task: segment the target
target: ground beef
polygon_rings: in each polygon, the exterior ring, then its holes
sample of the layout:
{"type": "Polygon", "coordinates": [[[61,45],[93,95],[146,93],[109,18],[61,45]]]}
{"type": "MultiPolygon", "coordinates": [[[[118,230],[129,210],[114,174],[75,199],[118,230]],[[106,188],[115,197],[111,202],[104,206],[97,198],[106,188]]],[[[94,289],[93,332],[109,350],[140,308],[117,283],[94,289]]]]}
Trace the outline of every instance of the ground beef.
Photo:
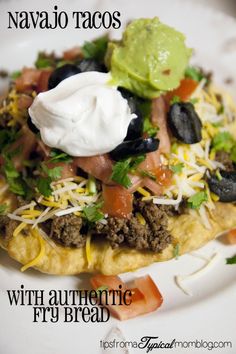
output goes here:
{"type": "Polygon", "coordinates": [[[163,206],[158,206],[150,202],[143,202],[139,200],[134,202],[134,212],[130,219],[123,219],[115,217],[108,217],[106,225],[98,223],[95,228],[95,232],[103,235],[106,239],[110,241],[112,247],[115,248],[119,246],[125,246],[125,245],[138,250],[150,250],[154,252],[159,252],[166,248],[171,241],[171,235],[167,229],[168,223],[168,213],[173,213],[170,209],[163,206]],[[136,215],[138,211],[144,218],[147,224],[142,225],[136,215]]]}
{"type": "MultiPolygon", "coordinates": [[[[69,215],[57,217],[54,218],[51,224],[50,237],[56,241],[67,247],[77,247],[79,248],[85,246],[86,241],[87,231],[82,233],[83,229],[83,222],[81,217],[78,217],[70,213],[69,215]]],[[[88,230],[83,230],[86,231],[88,230]]]]}
{"type": "Polygon", "coordinates": [[[226,171],[230,171],[234,170],[234,165],[230,157],[230,154],[222,150],[223,151],[219,151],[216,153],[215,160],[223,164],[226,170],[226,171]]]}
{"type": "Polygon", "coordinates": [[[0,217],[0,236],[2,237],[7,241],[11,239],[13,235],[13,233],[15,229],[18,225],[19,223],[16,221],[9,218],[8,216],[3,215],[1,216],[0,217]]]}

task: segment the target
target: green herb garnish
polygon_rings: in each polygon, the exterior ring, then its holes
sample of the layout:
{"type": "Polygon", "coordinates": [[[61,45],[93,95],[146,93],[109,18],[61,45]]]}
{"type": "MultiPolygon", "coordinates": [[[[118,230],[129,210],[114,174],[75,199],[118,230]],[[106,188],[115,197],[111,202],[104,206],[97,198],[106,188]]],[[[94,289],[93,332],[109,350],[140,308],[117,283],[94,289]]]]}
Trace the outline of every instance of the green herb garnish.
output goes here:
{"type": "Polygon", "coordinates": [[[8,207],[7,204],[1,204],[0,207],[0,215],[6,214],[5,213],[8,207]]]}
{"type": "Polygon", "coordinates": [[[179,255],[180,245],[178,244],[176,244],[173,251],[173,255],[175,259],[178,259],[179,255]]]}
{"type": "Polygon", "coordinates": [[[236,264],[236,255],[232,256],[234,257],[228,258],[226,260],[226,264],[231,264],[229,265],[236,264]]]}
{"type": "Polygon", "coordinates": [[[175,97],[174,95],[170,102],[171,105],[173,105],[173,104],[181,102],[181,100],[179,96],[175,95],[175,97]]]}
{"type": "Polygon", "coordinates": [[[195,194],[188,199],[188,206],[193,209],[199,209],[203,202],[207,201],[208,199],[207,193],[204,191],[202,191],[195,194]]]}
{"type": "Polygon", "coordinates": [[[96,60],[101,61],[104,59],[106,51],[107,51],[108,39],[107,35],[102,37],[97,39],[91,42],[86,41],[82,48],[81,49],[83,54],[86,59],[98,59],[96,60]]]}
{"type": "Polygon", "coordinates": [[[212,147],[214,150],[215,151],[220,151],[222,150],[228,153],[230,153],[231,150],[235,144],[235,141],[232,135],[228,132],[221,132],[217,134],[216,134],[213,139],[212,142],[212,147]]]}
{"type": "Polygon", "coordinates": [[[181,173],[183,168],[184,168],[184,164],[183,163],[179,163],[175,165],[171,165],[170,168],[174,173],[181,173]]]}
{"type": "Polygon", "coordinates": [[[190,67],[187,68],[185,72],[185,77],[190,78],[196,81],[200,82],[204,77],[200,69],[199,68],[190,66],[190,67]]]}
{"type": "Polygon", "coordinates": [[[37,184],[36,184],[39,191],[43,196],[48,197],[51,195],[53,190],[52,191],[51,185],[52,179],[49,177],[41,177],[37,180],[37,184]]]}
{"type": "Polygon", "coordinates": [[[45,53],[41,52],[40,52],[36,60],[35,65],[37,69],[49,68],[54,66],[55,64],[55,60],[51,57],[46,55],[45,53]]]}
{"type": "Polygon", "coordinates": [[[192,98],[188,101],[193,104],[193,105],[199,102],[199,99],[197,98],[192,98]]]}
{"type": "Polygon", "coordinates": [[[129,179],[128,173],[132,171],[133,172],[137,169],[138,165],[145,160],[146,156],[145,155],[141,155],[136,157],[131,157],[127,159],[123,160],[120,161],[115,164],[112,169],[112,174],[111,179],[121,185],[127,188],[131,187],[132,184],[130,178],[129,179]]]}
{"type": "Polygon", "coordinates": [[[159,128],[153,125],[150,120],[151,114],[151,101],[145,101],[139,104],[139,108],[142,114],[144,119],[144,123],[143,130],[149,137],[156,137],[159,128]]]}
{"type": "Polygon", "coordinates": [[[50,158],[51,156],[50,162],[64,162],[68,163],[72,162],[72,157],[67,154],[57,149],[52,149],[50,153],[50,158]]]}
{"type": "Polygon", "coordinates": [[[106,291],[108,291],[108,286],[104,285],[99,287],[95,290],[97,294],[97,296],[99,296],[99,292],[106,291]]]}
{"type": "Polygon", "coordinates": [[[14,80],[15,80],[19,77],[21,76],[21,71],[14,71],[11,75],[11,79],[14,80]]]}
{"type": "Polygon", "coordinates": [[[155,175],[148,171],[144,170],[138,170],[138,173],[143,177],[147,177],[155,181],[157,180],[155,179],[157,179],[155,175]]]}
{"type": "Polygon", "coordinates": [[[99,203],[99,204],[88,206],[87,205],[84,209],[83,207],[83,213],[86,219],[91,223],[97,222],[98,221],[104,218],[104,214],[100,211],[102,204],[103,203],[99,203]]]}
{"type": "Polygon", "coordinates": [[[62,167],[61,166],[57,166],[52,168],[48,168],[45,163],[41,163],[41,167],[43,172],[49,177],[52,179],[50,180],[55,180],[60,178],[61,176],[62,167]]]}

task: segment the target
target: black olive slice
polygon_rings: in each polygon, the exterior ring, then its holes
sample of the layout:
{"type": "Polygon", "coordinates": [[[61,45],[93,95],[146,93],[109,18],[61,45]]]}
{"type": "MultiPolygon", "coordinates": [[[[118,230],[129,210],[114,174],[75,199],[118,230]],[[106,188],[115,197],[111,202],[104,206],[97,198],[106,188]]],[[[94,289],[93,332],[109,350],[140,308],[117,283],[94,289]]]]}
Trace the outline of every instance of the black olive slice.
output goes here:
{"type": "Polygon", "coordinates": [[[220,170],[221,179],[217,178],[217,176],[211,174],[208,179],[208,183],[210,190],[214,193],[219,196],[219,200],[222,202],[235,202],[236,200],[236,171],[227,171],[220,170]]]}
{"type": "Polygon", "coordinates": [[[40,131],[39,130],[33,123],[31,119],[31,118],[30,116],[27,120],[27,124],[29,129],[35,134],[36,134],[40,131]]]}
{"type": "Polygon", "coordinates": [[[124,140],[134,140],[142,136],[143,132],[143,124],[144,124],[143,120],[143,116],[139,108],[138,109],[139,100],[138,98],[134,96],[131,92],[121,87],[117,88],[121,93],[123,98],[125,98],[128,102],[129,107],[131,112],[132,113],[136,114],[137,118],[132,119],[129,125],[128,129],[127,134],[124,140]]]}
{"type": "Polygon", "coordinates": [[[48,85],[48,89],[52,89],[56,87],[60,82],[69,77],[77,74],[81,72],[81,70],[76,66],[72,64],[66,64],[58,68],[53,71],[49,78],[48,85]]]}
{"type": "Polygon", "coordinates": [[[102,64],[97,61],[93,59],[82,59],[80,63],[78,65],[79,70],[82,72],[96,71],[99,72],[107,72],[107,70],[104,64],[102,64]]]}
{"type": "Polygon", "coordinates": [[[168,115],[168,124],[170,128],[173,135],[179,140],[184,143],[189,144],[194,144],[199,142],[202,140],[202,136],[201,132],[202,124],[200,119],[194,108],[193,104],[189,103],[182,102],[176,103],[171,106],[168,115]]]}
{"type": "Polygon", "coordinates": [[[158,149],[159,144],[159,140],[155,138],[150,138],[144,139],[140,138],[138,139],[129,141],[125,141],[119,145],[112,151],[110,153],[111,158],[116,161],[117,161],[130,157],[139,155],[144,154],[155,151],[158,149]]]}

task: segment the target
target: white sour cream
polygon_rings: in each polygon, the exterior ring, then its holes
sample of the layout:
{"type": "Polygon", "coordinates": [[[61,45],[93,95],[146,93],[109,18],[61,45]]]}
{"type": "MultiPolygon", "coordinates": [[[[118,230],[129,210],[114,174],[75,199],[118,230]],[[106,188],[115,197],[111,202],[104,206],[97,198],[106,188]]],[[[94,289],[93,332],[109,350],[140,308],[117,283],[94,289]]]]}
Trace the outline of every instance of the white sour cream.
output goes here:
{"type": "Polygon", "coordinates": [[[62,81],[58,86],[51,90],[39,94],[35,99],[29,110],[32,121],[40,131],[41,137],[44,143],[50,147],[57,148],[72,156],[91,156],[106,153],[112,150],[124,140],[131,120],[137,116],[131,113],[127,101],[115,87],[107,83],[110,79],[110,74],[97,72],[85,72],[70,77],[62,81]]]}

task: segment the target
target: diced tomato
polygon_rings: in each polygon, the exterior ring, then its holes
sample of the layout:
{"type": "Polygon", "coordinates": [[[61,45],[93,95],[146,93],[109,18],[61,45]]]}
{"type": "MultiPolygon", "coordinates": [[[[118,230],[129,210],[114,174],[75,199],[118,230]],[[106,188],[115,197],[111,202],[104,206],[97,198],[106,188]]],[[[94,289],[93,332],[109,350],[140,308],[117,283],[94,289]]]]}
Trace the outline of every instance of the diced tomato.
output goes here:
{"type": "Polygon", "coordinates": [[[160,165],[160,154],[159,150],[149,153],[147,153],[146,158],[138,167],[139,170],[150,171],[156,168],[160,165]]]}
{"type": "Polygon", "coordinates": [[[150,171],[152,174],[156,176],[158,184],[162,185],[163,186],[170,186],[172,181],[173,173],[169,168],[162,166],[160,166],[155,169],[150,171]]]}
{"type": "Polygon", "coordinates": [[[158,196],[163,194],[163,187],[159,184],[150,178],[146,177],[143,180],[143,186],[149,189],[154,195],[158,196]]]}
{"type": "Polygon", "coordinates": [[[82,57],[82,52],[80,47],[79,46],[75,46],[77,47],[74,47],[68,50],[63,52],[63,59],[67,61],[72,61],[79,57],[82,57]]]}
{"type": "Polygon", "coordinates": [[[172,91],[167,93],[165,96],[166,101],[169,103],[174,96],[178,96],[179,97],[181,101],[187,101],[196,89],[199,83],[196,81],[190,78],[186,78],[181,81],[180,86],[176,89],[172,91]]]}
{"type": "Polygon", "coordinates": [[[96,178],[107,184],[114,184],[114,183],[110,181],[110,178],[112,173],[112,169],[113,163],[108,154],[102,154],[104,155],[100,155],[88,157],[78,157],[74,158],[74,164],[75,166],[80,168],[89,174],[90,174],[96,178]]]}
{"type": "Polygon", "coordinates": [[[236,244],[236,229],[233,229],[229,231],[226,236],[227,240],[229,244],[236,244]]]}
{"type": "Polygon", "coordinates": [[[24,68],[22,71],[21,76],[16,79],[15,82],[16,91],[24,93],[29,93],[33,90],[37,88],[39,78],[41,74],[41,70],[33,68],[24,68]]]}
{"type": "Polygon", "coordinates": [[[133,198],[132,193],[131,193],[125,188],[119,185],[116,185],[112,186],[103,184],[103,189],[102,193],[104,201],[103,210],[104,213],[106,213],[110,216],[117,217],[126,218],[130,216],[132,212],[132,204],[133,198]]]}
{"type": "Polygon", "coordinates": [[[154,311],[161,306],[163,302],[163,298],[158,288],[152,279],[149,275],[148,275],[141,277],[134,280],[134,284],[143,294],[145,298],[146,305],[145,312],[142,313],[146,313],[154,311]]]}
{"type": "Polygon", "coordinates": [[[153,124],[159,128],[157,135],[160,141],[158,151],[161,153],[169,153],[170,151],[171,146],[170,139],[168,131],[167,122],[167,105],[163,96],[162,96],[152,100],[152,108],[151,119],[153,124]]]}
{"type": "Polygon", "coordinates": [[[46,161],[46,166],[51,169],[57,167],[61,167],[60,179],[64,179],[76,176],[76,167],[71,163],[60,162],[54,163],[51,162],[47,163],[46,161]]]}
{"type": "Polygon", "coordinates": [[[42,70],[38,80],[36,92],[37,90],[37,93],[44,92],[48,90],[48,81],[50,76],[52,72],[52,70],[42,70]]]}
{"type": "MultiPolygon", "coordinates": [[[[119,277],[115,276],[96,275],[90,279],[91,284],[95,290],[100,287],[107,286],[109,290],[121,290],[124,294],[124,291],[131,290],[131,298],[128,299],[129,305],[122,304],[122,305],[117,304],[112,304],[113,296],[112,294],[108,296],[108,304],[104,303],[115,317],[121,320],[124,320],[136,317],[140,315],[148,313],[154,311],[162,305],[163,299],[162,295],[150,276],[148,275],[134,280],[133,284],[129,288],[119,277]]],[[[118,295],[115,295],[115,299],[118,299],[118,295]]]]}

